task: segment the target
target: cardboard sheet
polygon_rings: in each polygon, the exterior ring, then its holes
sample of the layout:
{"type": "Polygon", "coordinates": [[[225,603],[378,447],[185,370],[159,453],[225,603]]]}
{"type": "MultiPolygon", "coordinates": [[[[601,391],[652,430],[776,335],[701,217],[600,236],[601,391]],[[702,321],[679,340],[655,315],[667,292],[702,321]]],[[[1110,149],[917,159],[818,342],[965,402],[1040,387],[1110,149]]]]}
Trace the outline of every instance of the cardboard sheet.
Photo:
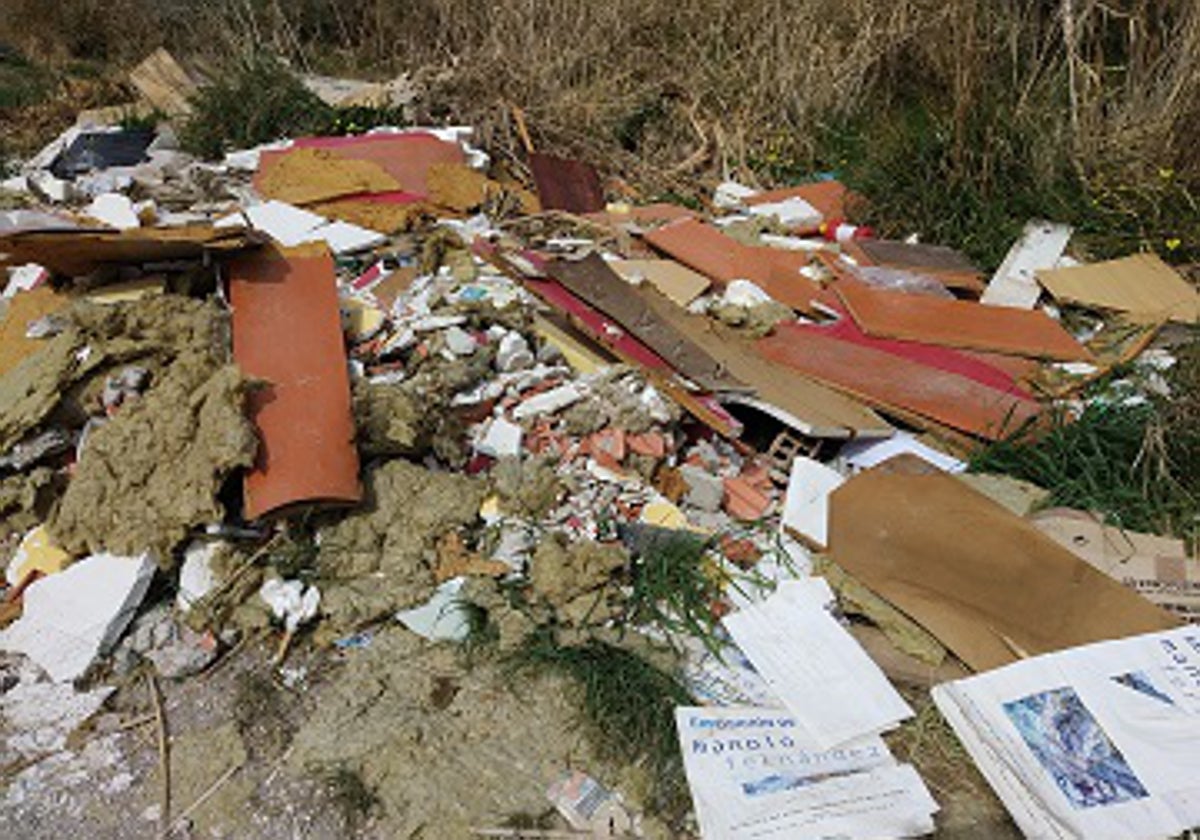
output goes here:
{"type": "Polygon", "coordinates": [[[234,359],[248,377],[265,381],[265,386],[250,392],[249,412],[259,431],[262,443],[255,467],[247,474],[244,485],[246,516],[252,519],[296,503],[357,502],[362,496],[346,359],[332,257],[324,245],[312,245],[289,249],[268,249],[233,261],[229,268],[234,359]]]}
{"type": "Polygon", "coordinates": [[[1130,531],[1107,525],[1088,512],[1063,508],[1041,510],[1029,517],[1029,521],[1041,531],[1093,567],[1145,596],[1149,600],[1191,622],[1200,621],[1200,559],[1188,556],[1184,542],[1178,539],[1130,531]]]}
{"type": "MultiPolygon", "coordinates": [[[[646,290],[641,299],[645,304],[723,365],[733,377],[752,388],[758,399],[775,410],[766,412],[803,434],[813,437],[841,438],[856,437],[886,437],[892,433],[892,427],[882,418],[860,402],[820,383],[787,366],[771,361],[758,353],[754,344],[733,330],[715,322],[705,316],[688,313],[652,290],[646,290]]],[[[731,394],[722,398],[726,403],[757,405],[742,395],[731,394]]]]}
{"type": "Polygon", "coordinates": [[[820,286],[800,273],[800,269],[808,264],[809,256],[804,252],[789,251],[762,246],[745,245],[711,226],[693,219],[682,219],[644,234],[644,239],[654,247],[710,278],[720,286],[736,279],[749,279],[780,303],[803,312],[814,313],[812,302],[820,293],[820,286]]]}
{"type": "Polygon", "coordinates": [[[1184,323],[1200,322],[1200,293],[1173,269],[1154,254],[1145,253],[1101,263],[1036,272],[1039,282],[1059,301],[1083,306],[1126,312],[1146,320],[1165,318],[1184,323]]]}
{"type": "Polygon", "coordinates": [[[1030,656],[1102,640],[1171,628],[1179,621],[1139,595],[1089,566],[1026,522],[947,474],[907,475],[868,470],[850,479],[830,496],[830,551],[833,559],[864,584],[918,622],[974,670],[988,670],[1030,656]]]}
{"type": "Polygon", "coordinates": [[[772,335],[758,341],[756,348],[766,359],[788,367],[864,401],[875,408],[904,412],[975,436],[996,440],[1015,430],[1035,416],[1040,409],[1037,403],[983,384],[961,375],[927,366],[916,361],[831,335],[823,328],[812,325],[780,324],[772,335]]]}
{"type": "Polygon", "coordinates": [[[226,256],[260,245],[266,238],[237,224],[219,228],[204,224],[166,228],[143,228],[120,231],[106,229],[28,230],[0,236],[0,267],[34,262],[59,275],[76,276],[90,273],[106,265],[133,264],[180,260],[197,260],[209,256],[226,256]]]}
{"type": "Polygon", "coordinates": [[[647,282],[677,305],[684,308],[707,290],[711,284],[705,276],[672,260],[618,260],[610,263],[611,268],[629,282],[634,283],[647,282]]]}
{"type": "Polygon", "coordinates": [[[71,301],[64,295],[57,294],[47,283],[33,289],[19,292],[10,300],[0,319],[0,376],[4,375],[26,357],[44,345],[42,340],[27,338],[25,334],[29,323],[65,308],[71,301]]]}
{"type": "Polygon", "coordinates": [[[840,279],[834,288],[861,329],[868,335],[1037,358],[1067,361],[1091,360],[1091,354],[1056,321],[1040,311],[1027,311],[1003,307],[990,307],[971,302],[875,290],[862,284],[840,279]]]}

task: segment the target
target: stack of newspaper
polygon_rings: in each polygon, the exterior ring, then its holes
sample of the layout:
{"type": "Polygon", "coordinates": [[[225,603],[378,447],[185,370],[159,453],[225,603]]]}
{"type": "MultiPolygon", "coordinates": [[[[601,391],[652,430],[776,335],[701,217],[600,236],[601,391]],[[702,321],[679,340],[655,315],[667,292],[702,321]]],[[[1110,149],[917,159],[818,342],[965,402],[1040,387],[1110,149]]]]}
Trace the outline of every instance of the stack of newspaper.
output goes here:
{"type": "Polygon", "coordinates": [[[717,694],[750,695],[759,705],[721,708],[678,707],[675,714],[686,769],[703,840],[722,840],[849,837],[891,838],[914,837],[932,832],[937,805],[912,766],[896,762],[879,735],[913,713],[866,653],[830,612],[833,595],[822,578],[785,581],[769,598],[726,617],[724,624],[744,660],[730,663],[723,678],[711,662],[704,669],[717,694]]]}
{"type": "Polygon", "coordinates": [[[934,688],[933,698],[1024,833],[1031,838],[1086,838],[1090,840],[1132,840],[1175,835],[1200,824],[1200,627],[1183,628],[1083,646],[1038,657],[934,688]]]}

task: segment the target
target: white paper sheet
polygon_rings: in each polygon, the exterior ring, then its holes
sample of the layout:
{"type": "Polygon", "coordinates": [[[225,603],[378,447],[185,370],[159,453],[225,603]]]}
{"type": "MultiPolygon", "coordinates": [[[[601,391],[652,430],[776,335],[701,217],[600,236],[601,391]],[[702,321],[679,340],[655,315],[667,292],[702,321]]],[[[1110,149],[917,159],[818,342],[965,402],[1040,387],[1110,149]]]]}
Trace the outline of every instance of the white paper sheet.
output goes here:
{"type": "Polygon", "coordinates": [[[859,644],[826,609],[834,600],[827,583],[821,577],[782,582],[778,590],[763,603],[726,616],[723,623],[732,637],[786,708],[798,719],[797,740],[810,749],[825,750],[855,739],[886,731],[914,713],[859,644]]]}
{"type": "Polygon", "coordinates": [[[1132,840],[1173,835],[1200,824],[1200,629],[1185,628],[1095,644],[1025,660],[997,670],[934,688],[934,700],[1026,835],[1035,838],[1086,838],[1090,840],[1132,840]]]}
{"type": "Polygon", "coordinates": [[[829,751],[806,751],[794,740],[799,722],[782,710],[750,707],[718,709],[698,707],[678,707],[675,714],[686,771],[704,840],[735,840],[758,837],[793,838],[826,837],[898,837],[918,835],[932,830],[931,814],[938,808],[912,768],[898,766],[880,737],[874,735],[829,751]]]}

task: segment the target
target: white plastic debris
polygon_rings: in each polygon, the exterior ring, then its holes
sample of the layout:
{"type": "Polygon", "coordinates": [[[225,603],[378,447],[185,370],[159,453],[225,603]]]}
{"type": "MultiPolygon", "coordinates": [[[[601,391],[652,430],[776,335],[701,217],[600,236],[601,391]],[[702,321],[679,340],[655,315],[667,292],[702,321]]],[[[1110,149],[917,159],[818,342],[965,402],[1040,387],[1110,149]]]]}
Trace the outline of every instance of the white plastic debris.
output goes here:
{"type": "Polygon", "coordinates": [[[725,181],[718,185],[715,191],[713,203],[717,207],[723,209],[736,209],[741,207],[744,200],[757,194],[757,190],[733,181],[725,181]]]}
{"type": "Polygon", "coordinates": [[[186,547],[179,577],[178,590],[176,603],[180,610],[187,612],[216,586],[216,576],[212,568],[212,562],[218,552],[224,544],[220,542],[212,542],[195,540],[186,547]]]}
{"type": "Polygon", "coordinates": [[[727,285],[720,301],[726,305],[749,307],[770,303],[773,299],[767,293],[754,283],[748,280],[738,279],[732,281],[727,285]]]}
{"type": "Polygon", "coordinates": [[[124,230],[140,227],[140,222],[132,201],[124,195],[109,192],[96,196],[85,210],[87,215],[111,227],[124,230]]]}
{"type": "Polygon", "coordinates": [[[398,612],[395,617],[410,630],[430,640],[445,640],[460,641],[466,638],[470,631],[468,614],[459,598],[465,579],[460,577],[447,581],[440,585],[433,596],[424,605],[411,609],[398,612]]]}
{"type": "Polygon", "coordinates": [[[320,606],[320,592],[315,585],[305,586],[300,580],[284,580],[273,578],[264,582],[259,593],[263,601],[267,603],[276,619],[283,621],[286,633],[292,634],[302,625],[315,617],[320,606]]]}
{"type": "Polygon", "coordinates": [[[754,216],[778,219],[779,223],[789,228],[816,228],[823,220],[823,215],[807,201],[797,197],[793,197],[780,201],[757,204],[749,208],[749,212],[754,216]]]}
{"type": "Polygon", "coordinates": [[[73,680],[82,675],[97,657],[111,649],[132,618],[148,588],[156,567],[150,556],[124,557],[105,553],[90,556],[59,572],[35,581],[24,593],[24,612],[20,619],[0,634],[0,649],[25,654],[58,682],[73,680]]]}
{"type": "Polygon", "coordinates": [[[504,373],[528,368],[534,364],[534,357],[525,338],[519,332],[509,331],[500,339],[496,357],[496,368],[504,373]]]}

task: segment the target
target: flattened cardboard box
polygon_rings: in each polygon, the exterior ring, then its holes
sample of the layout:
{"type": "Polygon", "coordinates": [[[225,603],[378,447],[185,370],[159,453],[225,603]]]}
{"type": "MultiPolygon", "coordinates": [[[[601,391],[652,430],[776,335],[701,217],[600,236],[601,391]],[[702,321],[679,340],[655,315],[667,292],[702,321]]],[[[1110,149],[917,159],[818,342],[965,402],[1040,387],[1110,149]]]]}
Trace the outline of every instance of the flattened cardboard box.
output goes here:
{"type": "Polygon", "coordinates": [[[1034,527],[947,474],[907,475],[868,470],[850,479],[830,495],[830,553],[833,560],[934,635],[972,669],[983,671],[1027,657],[1088,643],[1177,627],[1178,619],[1085,563],[1034,527]]]}
{"type": "Polygon", "coordinates": [[[1125,530],[1104,524],[1090,513],[1064,508],[1039,511],[1028,518],[1033,525],[1093,567],[1141,594],[1154,603],[1190,622],[1200,621],[1200,560],[1188,557],[1183,540],[1125,530]]]}

